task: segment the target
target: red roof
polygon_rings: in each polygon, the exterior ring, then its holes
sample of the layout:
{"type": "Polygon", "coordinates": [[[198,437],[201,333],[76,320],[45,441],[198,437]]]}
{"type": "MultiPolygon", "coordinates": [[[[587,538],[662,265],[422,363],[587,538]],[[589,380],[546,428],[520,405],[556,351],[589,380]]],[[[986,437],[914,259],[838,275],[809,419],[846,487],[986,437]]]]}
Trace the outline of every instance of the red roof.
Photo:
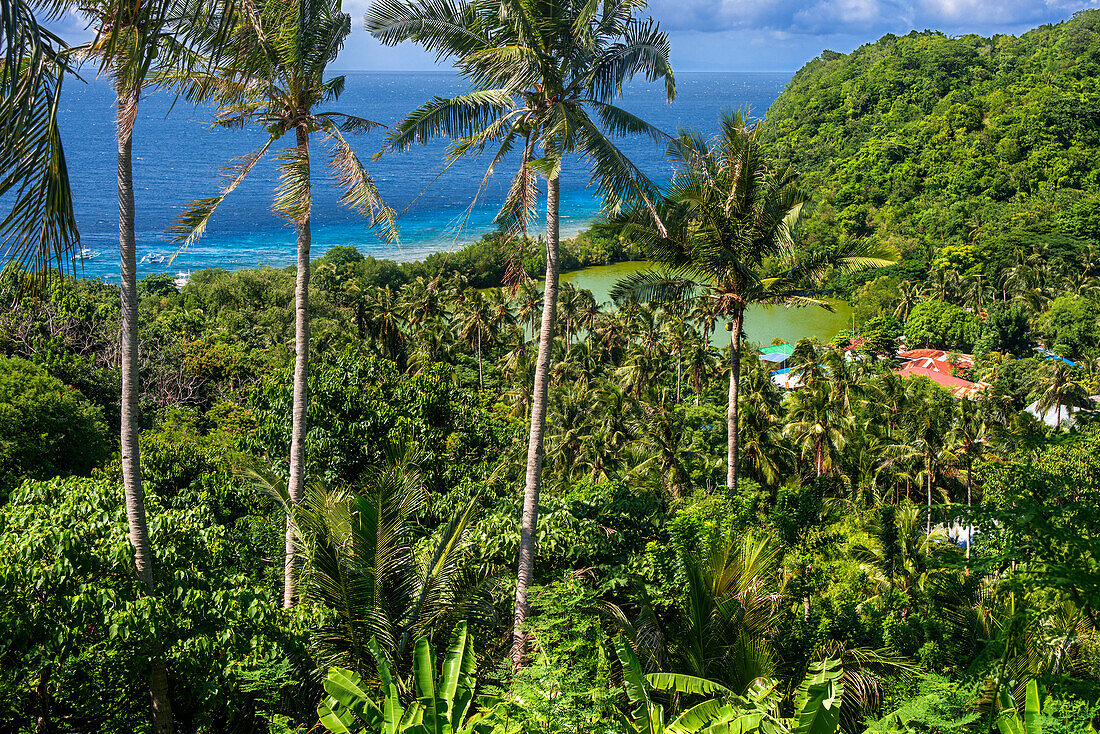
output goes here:
{"type": "MultiPolygon", "coordinates": [[[[951,353],[943,350],[922,348],[899,352],[896,357],[901,360],[920,360],[923,366],[936,369],[939,363],[949,368],[951,353]]],[[[956,367],[971,368],[975,365],[971,354],[956,353],[957,358],[956,367]]]]}
{"type": "Polygon", "coordinates": [[[902,377],[914,377],[923,376],[950,390],[956,398],[967,397],[988,387],[986,383],[979,382],[975,383],[954,376],[947,373],[921,366],[913,362],[908,362],[896,370],[902,377]]]}

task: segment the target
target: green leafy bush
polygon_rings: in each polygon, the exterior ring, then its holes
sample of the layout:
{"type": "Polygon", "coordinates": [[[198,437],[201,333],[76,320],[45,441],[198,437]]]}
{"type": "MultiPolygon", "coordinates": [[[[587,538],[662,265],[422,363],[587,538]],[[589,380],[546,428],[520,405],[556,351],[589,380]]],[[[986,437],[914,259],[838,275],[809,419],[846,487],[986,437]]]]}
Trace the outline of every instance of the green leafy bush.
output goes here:
{"type": "Polygon", "coordinates": [[[56,476],[86,473],[106,459],[111,445],[101,410],[88,401],[75,389],[50,376],[44,369],[22,359],[0,357],[0,500],[6,491],[26,479],[43,479],[56,476]]]}

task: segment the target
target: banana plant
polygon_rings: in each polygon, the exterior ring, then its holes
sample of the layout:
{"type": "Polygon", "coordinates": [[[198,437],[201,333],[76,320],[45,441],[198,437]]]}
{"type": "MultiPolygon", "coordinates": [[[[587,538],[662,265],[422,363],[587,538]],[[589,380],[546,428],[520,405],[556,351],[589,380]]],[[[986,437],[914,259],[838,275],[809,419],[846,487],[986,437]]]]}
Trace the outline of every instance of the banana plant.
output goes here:
{"type": "Polygon", "coordinates": [[[1042,711],[1043,698],[1037,681],[1033,679],[1028,682],[1026,687],[1023,718],[1021,719],[1013,697],[1007,688],[1001,690],[1000,696],[1003,713],[997,721],[997,725],[1001,734],[1042,734],[1042,726],[1041,719],[1044,712],[1042,711]]]}
{"type": "Polygon", "coordinates": [[[616,642],[616,651],[622,664],[625,689],[633,709],[629,725],[636,734],[835,734],[839,731],[843,672],[838,661],[830,660],[814,664],[796,694],[795,716],[781,719],[777,711],[782,697],[775,679],[757,678],[741,696],[719,683],[691,675],[664,672],[644,675],[635,653],[625,639],[621,637],[616,642]],[[653,701],[649,690],[672,691],[683,694],[711,696],[666,723],[663,706],[653,701]]]}
{"type": "Polygon", "coordinates": [[[373,695],[360,676],[350,670],[333,668],[323,683],[328,696],[318,707],[319,722],[332,734],[491,734],[508,734],[506,725],[497,720],[498,707],[485,712],[469,714],[474,701],[476,663],[472,639],[467,630],[466,622],[461,622],[454,629],[441,668],[437,670],[435,654],[426,636],[415,641],[412,681],[416,697],[406,705],[402,704],[397,685],[390,672],[389,665],[376,640],[371,639],[367,646],[376,663],[380,687],[379,695],[373,695]]]}

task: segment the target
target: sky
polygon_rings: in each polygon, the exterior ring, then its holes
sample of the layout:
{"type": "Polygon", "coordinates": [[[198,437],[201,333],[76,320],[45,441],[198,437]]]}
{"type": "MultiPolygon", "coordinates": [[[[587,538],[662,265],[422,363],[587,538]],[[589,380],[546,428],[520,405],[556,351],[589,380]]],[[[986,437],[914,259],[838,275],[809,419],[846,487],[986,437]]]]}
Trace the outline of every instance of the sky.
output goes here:
{"type": "MultiPolygon", "coordinates": [[[[794,71],[827,49],[846,53],[887,33],[903,34],[913,30],[936,29],[952,35],[975,33],[982,35],[1005,34],[1017,35],[1038,25],[1063,21],[1079,10],[1100,7],[1100,0],[650,0],[649,12],[670,35],[673,68],[678,71],[794,71]]],[[[370,0],[344,0],[344,10],[352,15],[353,30],[339,59],[331,68],[341,70],[427,70],[437,68],[433,58],[411,43],[392,48],[380,45],[363,30],[363,17],[370,0]]],[[[71,43],[87,38],[82,22],[76,16],[60,20],[55,26],[71,43]]]]}

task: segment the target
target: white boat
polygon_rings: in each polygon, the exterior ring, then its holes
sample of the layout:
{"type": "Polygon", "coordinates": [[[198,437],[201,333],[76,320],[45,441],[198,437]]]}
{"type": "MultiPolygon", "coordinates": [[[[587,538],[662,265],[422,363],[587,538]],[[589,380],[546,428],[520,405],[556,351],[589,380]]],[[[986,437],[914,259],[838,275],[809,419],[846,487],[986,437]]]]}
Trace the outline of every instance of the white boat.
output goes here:
{"type": "Polygon", "coordinates": [[[139,264],[157,264],[166,262],[169,258],[167,256],[161,253],[151,252],[144,255],[141,259],[139,264]]]}
{"type": "Polygon", "coordinates": [[[183,271],[179,271],[175,280],[173,281],[177,289],[182,290],[187,284],[189,280],[191,274],[190,272],[184,273],[183,271]]]}
{"type": "Polygon", "coordinates": [[[86,260],[96,259],[102,255],[102,252],[98,250],[92,250],[88,248],[83,248],[80,252],[80,258],[86,260]]]}

